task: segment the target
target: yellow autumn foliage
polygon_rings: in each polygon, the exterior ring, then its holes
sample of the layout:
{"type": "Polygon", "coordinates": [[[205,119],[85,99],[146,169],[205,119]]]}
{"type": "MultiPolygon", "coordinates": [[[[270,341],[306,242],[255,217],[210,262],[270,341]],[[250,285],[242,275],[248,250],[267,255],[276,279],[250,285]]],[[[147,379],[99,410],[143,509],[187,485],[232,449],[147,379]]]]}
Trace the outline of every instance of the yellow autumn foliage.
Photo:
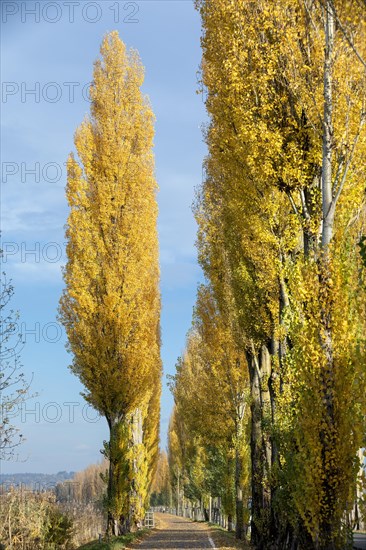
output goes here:
{"type": "Polygon", "coordinates": [[[148,101],[141,91],[145,71],[136,51],[128,51],[115,30],[104,38],[101,48],[101,59],[95,62],[91,90],[91,113],[77,129],[75,136],[76,156],[72,153],[68,160],[67,198],[70,208],[66,232],[68,261],[64,274],[66,288],[61,300],[60,313],[67,332],[70,350],[73,354],[72,370],[85,386],[85,397],[107,420],[112,435],[104,450],[111,464],[108,491],[110,528],[116,532],[123,527],[128,529],[142,520],[158,450],[158,433],[161,366],[160,353],[160,308],[156,189],[153,154],[154,116],[148,101]]]}

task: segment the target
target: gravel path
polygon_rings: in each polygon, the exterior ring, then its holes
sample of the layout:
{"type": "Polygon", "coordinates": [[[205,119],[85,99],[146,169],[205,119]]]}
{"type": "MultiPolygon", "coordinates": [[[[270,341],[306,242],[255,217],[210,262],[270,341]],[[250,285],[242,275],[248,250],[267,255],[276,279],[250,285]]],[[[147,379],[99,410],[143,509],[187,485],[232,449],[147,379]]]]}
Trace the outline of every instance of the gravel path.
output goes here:
{"type": "Polygon", "coordinates": [[[195,523],[187,519],[168,514],[156,513],[155,518],[157,525],[157,530],[143,541],[137,545],[131,547],[137,550],[154,550],[163,549],[168,550],[183,549],[190,550],[214,548],[214,543],[209,538],[210,533],[206,525],[199,523],[195,523]]]}

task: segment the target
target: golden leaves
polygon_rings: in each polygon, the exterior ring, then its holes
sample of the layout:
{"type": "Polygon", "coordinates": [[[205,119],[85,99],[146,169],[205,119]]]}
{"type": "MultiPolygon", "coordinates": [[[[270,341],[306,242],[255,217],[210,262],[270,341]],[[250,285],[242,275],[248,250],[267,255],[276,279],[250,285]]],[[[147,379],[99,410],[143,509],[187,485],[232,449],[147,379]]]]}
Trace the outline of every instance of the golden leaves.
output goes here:
{"type": "MultiPolygon", "coordinates": [[[[68,160],[67,198],[70,208],[67,230],[67,244],[68,261],[64,275],[66,288],[61,299],[60,316],[66,328],[70,347],[74,357],[72,369],[86,386],[88,401],[106,417],[111,426],[118,419],[111,452],[117,453],[113,458],[122,472],[124,460],[134,476],[133,463],[138,465],[139,474],[135,473],[135,485],[138,497],[133,503],[136,516],[142,516],[158,446],[160,381],[161,371],[160,346],[160,306],[157,225],[156,185],[152,149],[154,115],[149,104],[140,91],[143,80],[143,67],[136,51],[127,52],[116,31],[105,36],[101,48],[102,59],[95,62],[91,98],[91,114],[75,132],[75,145],[80,163],[71,154],[68,160]],[[130,417],[141,427],[144,423],[143,442],[129,445],[128,441],[135,438],[134,428],[128,427],[130,417]]],[[[114,509],[119,517],[131,487],[121,481],[116,471],[114,509]]]]}
{"type": "Polygon", "coordinates": [[[343,186],[336,210],[334,239],[329,251],[329,264],[322,258],[319,241],[323,224],[321,179],[324,100],[324,28],[323,13],[318,4],[293,1],[267,3],[260,0],[255,2],[214,0],[197,2],[203,22],[203,83],[208,91],[206,106],[211,120],[206,137],[209,152],[205,165],[205,178],[197,198],[196,217],[199,228],[198,242],[199,258],[221,312],[227,321],[228,310],[238,323],[243,350],[253,340],[254,350],[269,344],[281,346],[281,358],[273,356],[272,368],[278,378],[273,402],[277,412],[271,428],[278,438],[283,469],[278,481],[286,497],[280,502],[281,512],[295,528],[304,524],[315,541],[321,526],[332,514],[339,526],[355,475],[353,460],[365,429],[358,411],[366,405],[359,388],[365,388],[365,295],[360,290],[363,280],[356,244],[365,230],[364,190],[366,138],[361,113],[365,98],[365,74],[354,49],[365,54],[365,19],[347,3],[334,2],[338,14],[352,37],[353,45],[337,24],[332,73],[334,91],[332,147],[333,161],[333,198],[343,186]]]}

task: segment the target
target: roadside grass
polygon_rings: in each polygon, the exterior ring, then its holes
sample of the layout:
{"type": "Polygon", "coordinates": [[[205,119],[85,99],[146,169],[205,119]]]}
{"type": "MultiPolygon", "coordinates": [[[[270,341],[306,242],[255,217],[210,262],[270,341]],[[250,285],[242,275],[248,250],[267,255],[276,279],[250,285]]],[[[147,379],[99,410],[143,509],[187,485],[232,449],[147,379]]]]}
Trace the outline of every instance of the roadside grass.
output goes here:
{"type": "Polygon", "coordinates": [[[229,532],[225,529],[216,524],[210,523],[206,523],[209,527],[211,532],[210,534],[216,548],[220,549],[231,550],[237,549],[240,550],[249,550],[252,548],[249,541],[243,540],[237,540],[235,537],[235,532],[229,532]]]}
{"type": "Polygon", "coordinates": [[[98,540],[92,541],[79,547],[78,550],[121,550],[127,547],[133,543],[137,543],[141,540],[145,538],[151,531],[151,529],[144,529],[138,531],[134,533],[129,533],[125,535],[117,537],[111,537],[109,541],[103,540],[100,544],[98,540]]]}

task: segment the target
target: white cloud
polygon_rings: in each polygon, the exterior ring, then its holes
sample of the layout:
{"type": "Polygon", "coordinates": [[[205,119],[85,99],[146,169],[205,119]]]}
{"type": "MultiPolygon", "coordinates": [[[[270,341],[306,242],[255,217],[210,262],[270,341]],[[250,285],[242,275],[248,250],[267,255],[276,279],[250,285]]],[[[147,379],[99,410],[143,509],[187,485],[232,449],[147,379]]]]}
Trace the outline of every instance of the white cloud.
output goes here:
{"type": "Polygon", "coordinates": [[[66,220],[67,213],[63,187],[58,184],[53,186],[49,184],[41,185],[22,184],[16,185],[11,185],[3,184],[2,189],[2,230],[5,234],[14,232],[19,232],[25,235],[27,239],[32,238],[33,234],[48,233],[51,231],[63,233],[63,226],[66,220]]]}
{"type": "Polygon", "coordinates": [[[12,276],[18,281],[21,281],[33,284],[40,283],[47,283],[58,284],[62,283],[61,263],[48,263],[43,261],[38,263],[23,262],[16,262],[9,265],[12,276]]]}

